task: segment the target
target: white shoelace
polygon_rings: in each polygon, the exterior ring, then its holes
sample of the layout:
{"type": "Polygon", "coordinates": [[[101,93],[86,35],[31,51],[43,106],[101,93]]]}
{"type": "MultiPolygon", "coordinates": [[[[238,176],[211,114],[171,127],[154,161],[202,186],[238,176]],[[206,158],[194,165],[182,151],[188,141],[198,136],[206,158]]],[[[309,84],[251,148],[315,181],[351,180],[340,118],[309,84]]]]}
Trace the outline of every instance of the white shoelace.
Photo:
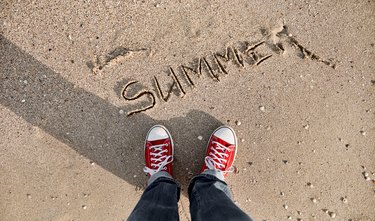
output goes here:
{"type": "Polygon", "coordinates": [[[205,159],[205,163],[208,169],[219,170],[217,171],[224,172],[233,172],[234,168],[232,167],[229,168],[229,170],[223,170],[225,169],[225,165],[227,161],[224,157],[228,157],[228,154],[224,152],[226,150],[230,153],[231,149],[219,143],[220,142],[213,141],[212,144],[216,144],[217,145],[215,149],[212,145],[210,148],[213,152],[210,152],[209,156],[206,156],[205,159]],[[223,152],[219,152],[218,150],[219,150],[223,151],[223,152]]]}
{"type": "Polygon", "coordinates": [[[149,146],[150,150],[154,149],[154,152],[151,152],[150,155],[151,167],[155,168],[157,169],[152,169],[148,167],[145,167],[144,170],[145,173],[150,173],[150,175],[152,175],[156,173],[161,171],[165,166],[173,161],[173,156],[169,155],[170,156],[161,155],[164,153],[169,151],[167,149],[163,150],[163,147],[169,145],[167,144],[162,144],[158,145],[149,146]]]}

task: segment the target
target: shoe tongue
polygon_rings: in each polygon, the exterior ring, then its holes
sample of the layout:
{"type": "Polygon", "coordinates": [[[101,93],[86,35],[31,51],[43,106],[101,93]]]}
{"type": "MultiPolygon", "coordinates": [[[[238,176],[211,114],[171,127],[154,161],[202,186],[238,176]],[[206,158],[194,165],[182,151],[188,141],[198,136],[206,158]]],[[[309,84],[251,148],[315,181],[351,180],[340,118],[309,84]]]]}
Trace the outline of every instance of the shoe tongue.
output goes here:
{"type": "Polygon", "coordinates": [[[220,153],[224,153],[225,150],[224,150],[217,145],[218,144],[213,144],[214,149],[218,152],[220,153]]]}
{"type": "Polygon", "coordinates": [[[227,150],[222,147],[223,146],[227,147],[226,143],[221,141],[222,140],[218,139],[216,140],[211,143],[214,148],[219,152],[223,152],[223,153],[227,150]],[[219,143],[222,145],[221,147],[219,144],[219,143]]]}
{"type": "Polygon", "coordinates": [[[167,143],[169,140],[169,138],[165,138],[167,139],[152,140],[148,142],[150,142],[154,145],[157,145],[167,143]]]}

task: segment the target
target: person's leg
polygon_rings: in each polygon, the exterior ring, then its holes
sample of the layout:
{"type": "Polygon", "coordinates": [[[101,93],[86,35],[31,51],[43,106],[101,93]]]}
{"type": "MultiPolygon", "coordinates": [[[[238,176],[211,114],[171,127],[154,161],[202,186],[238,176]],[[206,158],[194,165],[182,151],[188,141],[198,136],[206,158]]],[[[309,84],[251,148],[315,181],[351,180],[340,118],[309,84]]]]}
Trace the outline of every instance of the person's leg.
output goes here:
{"type": "Polygon", "coordinates": [[[178,209],[177,203],[180,195],[180,188],[173,179],[171,175],[172,173],[173,150],[173,141],[169,132],[164,126],[157,125],[152,127],[147,135],[145,146],[145,156],[146,166],[144,170],[150,177],[148,182],[148,186],[127,221],[172,221],[179,220],[178,209]]]}
{"type": "Polygon", "coordinates": [[[205,163],[202,168],[201,174],[193,178],[189,186],[188,190],[190,202],[191,221],[215,221],[225,220],[228,221],[251,221],[252,219],[238,207],[235,204],[232,200],[231,192],[224,179],[231,170],[237,149],[237,140],[233,129],[224,126],[217,129],[211,136],[206,152],[205,163]]]}
{"type": "MultiPolygon", "coordinates": [[[[233,203],[231,193],[226,183],[215,176],[208,173],[203,173],[193,178],[193,179],[189,186],[189,193],[190,207],[191,217],[192,221],[219,221],[223,220],[230,221],[251,221],[252,219],[238,207],[233,203]]],[[[216,173],[213,169],[211,172],[216,173]]]]}
{"type": "Polygon", "coordinates": [[[149,184],[130,216],[129,215],[128,221],[174,221],[179,220],[178,207],[178,202],[180,194],[180,189],[171,176],[166,172],[158,172],[151,176],[149,180],[149,184]]]}

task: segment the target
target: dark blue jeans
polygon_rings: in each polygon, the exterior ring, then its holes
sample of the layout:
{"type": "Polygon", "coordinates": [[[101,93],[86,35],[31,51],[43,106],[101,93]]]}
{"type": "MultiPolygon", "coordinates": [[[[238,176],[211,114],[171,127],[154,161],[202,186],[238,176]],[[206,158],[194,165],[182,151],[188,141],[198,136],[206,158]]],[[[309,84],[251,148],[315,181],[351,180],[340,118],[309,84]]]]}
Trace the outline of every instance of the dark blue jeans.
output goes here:
{"type": "MultiPolygon", "coordinates": [[[[192,179],[188,189],[190,204],[191,221],[225,221],[252,221],[252,219],[233,203],[230,190],[225,182],[213,175],[207,174],[200,174],[192,179]]],[[[170,177],[161,176],[149,184],[135,208],[129,217],[127,221],[179,221],[178,206],[178,201],[180,197],[180,188],[176,182],[170,177]]]]}

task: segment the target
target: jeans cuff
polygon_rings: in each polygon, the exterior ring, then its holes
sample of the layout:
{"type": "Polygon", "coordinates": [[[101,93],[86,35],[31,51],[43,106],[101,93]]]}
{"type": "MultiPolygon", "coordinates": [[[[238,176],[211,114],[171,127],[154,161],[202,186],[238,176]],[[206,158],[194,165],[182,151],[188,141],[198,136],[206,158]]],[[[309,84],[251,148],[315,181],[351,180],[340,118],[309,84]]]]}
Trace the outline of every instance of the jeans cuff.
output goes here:
{"type": "Polygon", "coordinates": [[[168,172],[162,171],[160,171],[156,173],[151,176],[150,177],[147,183],[148,186],[158,179],[158,178],[165,177],[173,180],[173,178],[168,172]]]}
{"type": "Polygon", "coordinates": [[[224,181],[224,177],[223,173],[217,170],[211,169],[207,169],[209,170],[206,170],[200,174],[205,174],[213,176],[224,182],[226,181],[224,181]]]}
{"type": "Polygon", "coordinates": [[[224,180],[224,176],[223,176],[222,172],[215,170],[208,169],[196,176],[191,179],[188,189],[188,193],[190,197],[193,192],[194,192],[194,189],[197,182],[211,184],[225,193],[228,197],[232,199],[231,191],[224,180]]]}

